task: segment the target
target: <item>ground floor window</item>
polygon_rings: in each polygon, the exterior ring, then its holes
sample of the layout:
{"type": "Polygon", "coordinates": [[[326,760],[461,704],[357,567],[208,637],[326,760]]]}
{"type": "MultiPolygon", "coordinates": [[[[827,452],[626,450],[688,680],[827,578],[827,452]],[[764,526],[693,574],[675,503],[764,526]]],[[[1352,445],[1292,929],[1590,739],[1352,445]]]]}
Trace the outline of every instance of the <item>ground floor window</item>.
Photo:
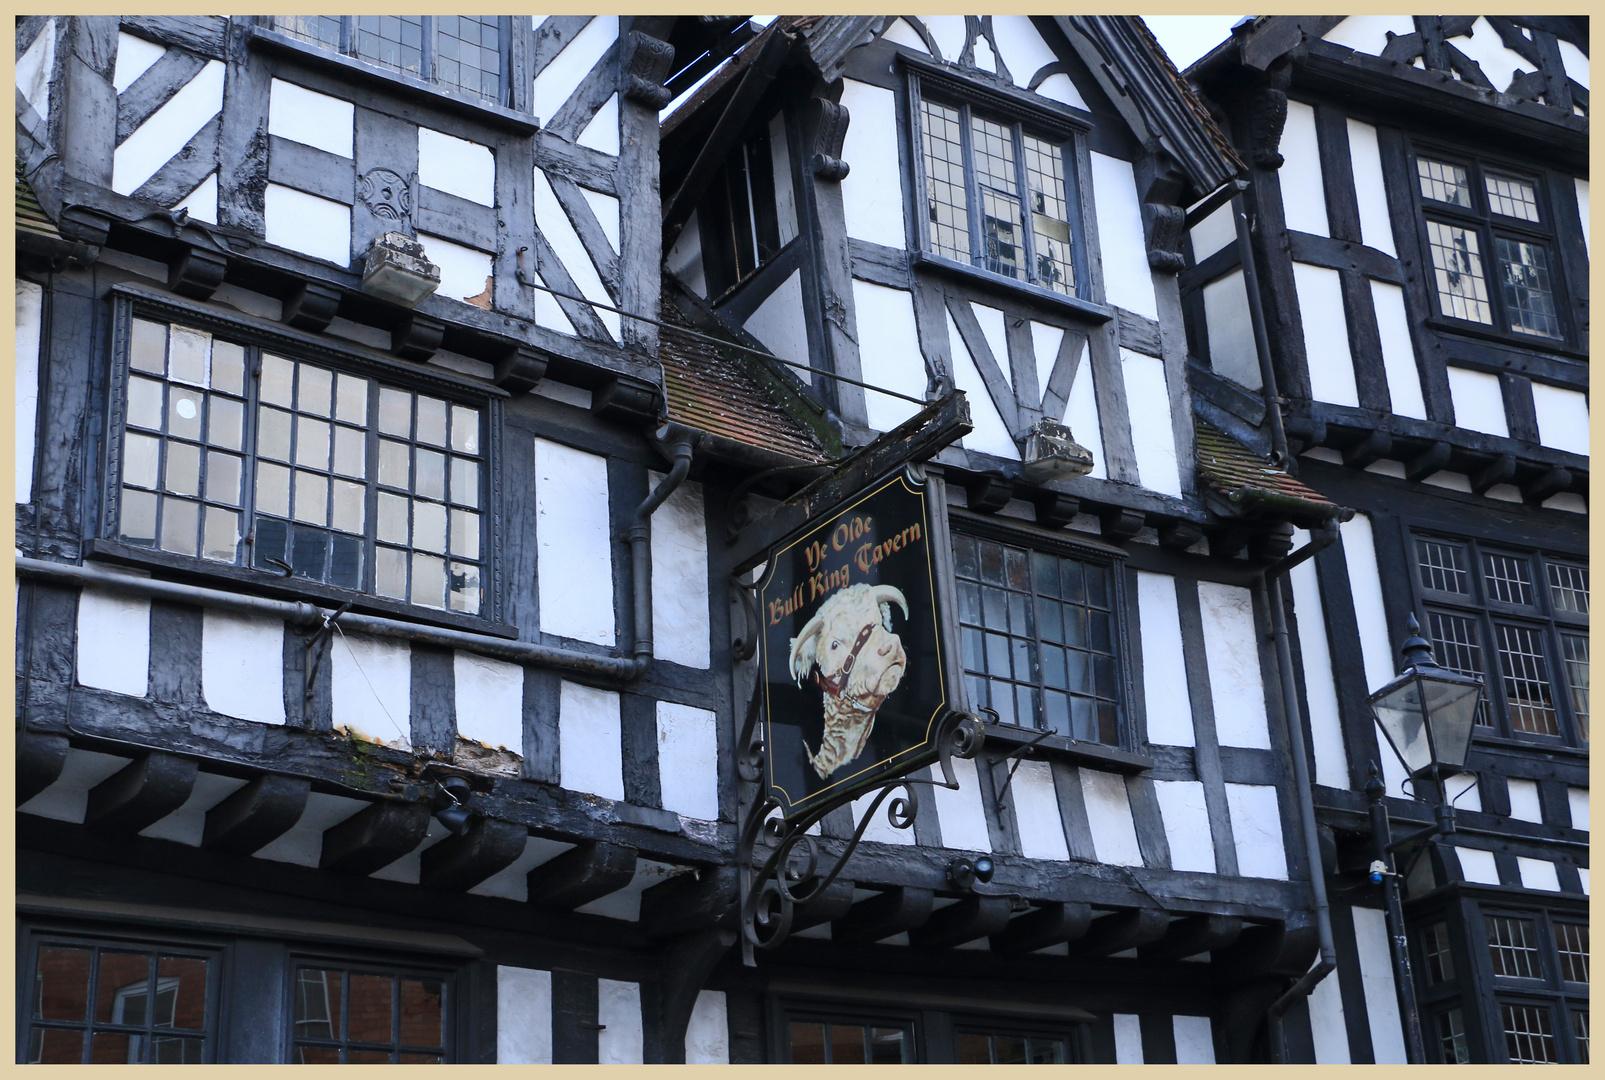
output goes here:
{"type": "Polygon", "coordinates": [[[798,1064],[894,1064],[927,1063],[990,1064],[1064,1064],[1084,1060],[1085,1025],[1074,1022],[959,1014],[942,1010],[858,1009],[836,1005],[781,1002],[776,1008],[775,1062],[798,1064]]]}
{"type": "Polygon", "coordinates": [[[447,1060],[449,1002],[448,981],[442,974],[338,966],[321,963],[297,963],[294,970],[291,1062],[301,1064],[370,1063],[439,1064],[447,1060]]]}

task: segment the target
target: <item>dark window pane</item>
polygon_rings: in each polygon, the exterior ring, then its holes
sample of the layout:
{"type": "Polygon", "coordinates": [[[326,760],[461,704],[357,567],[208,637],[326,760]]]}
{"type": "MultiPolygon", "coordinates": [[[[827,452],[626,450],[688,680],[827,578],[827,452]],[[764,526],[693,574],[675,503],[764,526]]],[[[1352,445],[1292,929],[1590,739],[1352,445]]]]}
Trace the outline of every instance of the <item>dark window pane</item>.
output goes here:
{"type": "Polygon", "coordinates": [[[1557,736],[1559,732],[1553,701],[1553,688],[1549,674],[1549,667],[1540,632],[1532,627],[1502,624],[1495,626],[1498,637],[1500,666],[1504,676],[1504,687],[1512,727],[1519,732],[1557,736]]]}
{"type": "Polygon", "coordinates": [[[156,1017],[157,1023],[187,1030],[202,1030],[206,1025],[207,960],[191,957],[161,956],[158,963],[158,983],[161,995],[171,995],[171,1006],[156,1017]]]}
{"type": "Polygon", "coordinates": [[[341,972],[321,969],[300,968],[296,977],[294,1016],[295,1033],[298,1038],[333,1039],[339,1038],[339,1021],[341,982],[341,972]]]}
{"type": "Polygon", "coordinates": [[[94,1064],[117,1064],[140,1063],[145,1061],[143,1043],[144,1037],[114,1032],[97,1032],[92,1035],[89,1063],[94,1064]]]}
{"type": "Polygon", "coordinates": [[[1589,614],[1589,576],[1587,567],[1551,562],[1546,565],[1552,603],[1556,611],[1582,615],[1589,614]]]}
{"type": "Polygon", "coordinates": [[[1436,1017],[1435,1028],[1441,1062],[1447,1064],[1465,1064],[1471,1062],[1460,1008],[1455,1008],[1440,1014],[1436,1017]]]}
{"type": "Polygon", "coordinates": [[[438,980],[403,979],[401,983],[400,1020],[400,1044],[418,1047],[438,1047],[443,1045],[443,983],[438,980]]]}
{"type": "Polygon", "coordinates": [[[392,1039],[394,980],[390,976],[352,973],[349,977],[350,995],[347,1025],[347,1038],[353,1042],[390,1043],[392,1039]]]}
{"type": "Polygon", "coordinates": [[[44,946],[38,953],[32,1016],[39,1019],[82,1022],[86,1019],[91,952],[87,949],[58,946],[44,946]]]}
{"type": "Polygon", "coordinates": [[[326,576],[329,534],[317,530],[297,527],[293,536],[293,554],[291,562],[295,575],[322,582],[326,576]]]}
{"type": "Polygon", "coordinates": [[[903,1029],[875,1027],[870,1029],[869,1046],[870,1050],[869,1063],[878,1064],[901,1064],[909,1061],[907,1042],[903,1029]]]}
{"type": "Polygon", "coordinates": [[[998,1035],[992,1037],[995,1064],[1020,1064],[1027,1063],[1026,1038],[1018,1036],[998,1035]]]}
{"type": "Polygon", "coordinates": [[[984,1034],[970,1033],[959,1033],[957,1037],[958,1047],[958,1063],[963,1064],[975,1064],[984,1065],[992,1063],[990,1037],[984,1034]]]}
{"type": "Polygon", "coordinates": [[[81,1064],[84,1060],[84,1032],[76,1030],[41,1029],[35,1028],[30,1040],[29,1062],[39,1064],[81,1064]]]}
{"type": "Polygon", "coordinates": [[[807,1023],[794,1021],[789,1024],[790,1058],[794,1064],[826,1064],[824,1033],[824,1025],[819,1023],[807,1023]]]}
{"type": "Polygon", "coordinates": [[[329,579],[330,584],[352,589],[361,589],[363,584],[363,542],[359,537],[336,534],[332,538],[332,548],[329,579]]]}
{"type": "Polygon", "coordinates": [[[865,1048],[865,1032],[864,1027],[832,1023],[827,1026],[831,1056],[830,1063],[837,1064],[868,1063],[865,1048]]]}
{"type": "Polygon", "coordinates": [[[1489,600],[1502,603],[1529,607],[1533,605],[1533,594],[1528,559],[1488,552],[1484,552],[1484,580],[1489,600]]]}
{"type": "Polygon", "coordinates": [[[173,1036],[157,1036],[152,1040],[153,1050],[151,1059],[153,1063],[170,1064],[198,1064],[204,1061],[204,1040],[199,1038],[188,1038],[173,1036]]]}
{"type": "Polygon", "coordinates": [[[1554,1042],[1549,1009],[1543,1006],[1508,1004],[1501,1005],[1501,1010],[1508,1060],[1512,1063],[1551,1063],[1556,1061],[1554,1042]]]}
{"type": "Polygon", "coordinates": [[[1548,338],[1559,338],[1561,334],[1546,248],[1539,244],[1499,237],[1495,245],[1505,310],[1513,331],[1548,338]]]}
{"type": "Polygon", "coordinates": [[[392,1063],[391,1052],[374,1050],[354,1050],[347,1050],[347,1062],[355,1064],[387,1064],[392,1063]]]}
{"type": "Polygon", "coordinates": [[[1486,915],[1485,924],[1493,971],[1496,976],[1532,979],[1541,978],[1533,920],[1506,916],[1486,915]]]}
{"type": "Polygon", "coordinates": [[[1561,641],[1568,686],[1579,738],[1585,742],[1589,740],[1589,638],[1578,634],[1561,634],[1561,641]]]}
{"type": "Polygon", "coordinates": [[[1418,570],[1422,588],[1465,595],[1470,595],[1469,575],[1466,566],[1465,552],[1462,546],[1423,539],[1417,539],[1418,570]]]}
{"type": "Polygon", "coordinates": [[[144,1024],[146,1000],[149,988],[150,955],[142,953],[103,950],[99,957],[95,1015],[95,1021],[102,1023],[144,1024]]]}
{"type": "Polygon", "coordinates": [[[1426,928],[1422,934],[1428,982],[1434,984],[1453,979],[1455,975],[1447,923],[1437,922],[1426,928]]]}
{"type": "Polygon", "coordinates": [[[329,1047],[306,1046],[297,1046],[294,1059],[295,1063],[306,1064],[332,1065],[340,1063],[339,1049],[329,1047]]]}
{"type": "Polygon", "coordinates": [[[1589,980],[1589,947],[1588,926],[1584,924],[1556,922],[1555,926],[1556,942],[1560,965],[1561,978],[1566,981],[1587,984],[1589,980]]]}
{"type": "Polygon", "coordinates": [[[269,518],[258,518],[253,545],[253,565],[260,569],[273,570],[277,565],[274,560],[287,563],[286,550],[288,528],[287,523],[269,518]]]}

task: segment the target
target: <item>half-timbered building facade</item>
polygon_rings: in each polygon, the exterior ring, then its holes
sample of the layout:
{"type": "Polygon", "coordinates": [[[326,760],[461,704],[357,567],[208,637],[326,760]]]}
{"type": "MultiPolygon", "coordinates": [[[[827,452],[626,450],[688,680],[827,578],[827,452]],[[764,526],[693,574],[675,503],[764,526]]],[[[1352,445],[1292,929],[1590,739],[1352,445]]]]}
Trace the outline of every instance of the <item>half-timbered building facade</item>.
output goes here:
{"type": "MultiPolygon", "coordinates": [[[[94,17],[28,16],[17,23],[17,1054],[19,1061],[478,1062],[1251,1061],[1365,1059],[1392,987],[1368,895],[1339,893],[1371,736],[1362,701],[1410,597],[1481,634],[1539,634],[1552,668],[1587,660],[1579,405],[1587,258],[1576,226],[1582,122],[1586,77],[1473,104],[1509,110],[1512,145],[1549,147],[1519,168],[1437,151],[1539,217],[1388,190],[1386,253],[1361,244],[1368,208],[1278,248],[1289,181],[1261,153],[1256,60],[1214,60],[1217,118],[1133,17],[94,17]],[[818,851],[852,856],[774,948],[743,949],[738,839],[756,795],[741,737],[756,683],[750,598],[763,530],[801,489],[906,436],[910,419],[968,408],[962,436],[912,465],[936,498],[930,543],[966,710],[985,720],[982,751],[923,792],[912,824],[844,805],[819,825],[818,851]],[[1383,424],[1399,351],[1352,349],[1352,400],[1314,395],[1296,332],[1305,264],[1342,305],[1394,293],[1417,342],[1473,342],[1417,386],[1422,417],[1383,424]],[[1490,269],[1480,330],[1440,314],[1398,231],[1415,216],[1548,259],[1552,284],[1503,307],[1490,269]],[[1202,235],[1254,253],[1297,463],[1277,455],[1245,290],[1202,235]],[[1359,535],[1456,559],[1471,592],[1413,593],[1387,547],[1356,572],[1359,535]],[[1484,600],[1485,559],[1527,578],[1526,610],[1484,600]],[[1305,612],[1324,600],[1321,647],[1305,612]]],[[[1586,877],[1586,757],[1574,699],[1549,700],[1553,732],[1527,732],[1537,706],[1511,689],[1491,700],[1477,825],[1522,836],[1460,840],[1492,882],[1436,858],[1412,910],[1453,932],[1455,970],[1472,971],[1466,926],[1487,912],[1548,934],[1543,971],[1563,971],[1586,877]]],[[[1383,121],[1324,113],[1312,175],[1339,191],[1328,131],[1383,121]]],[[[1523,1007],[1586,1010],[1573,982],[1513,988],[1523,1007]]],[[[1523,38],[1545,64],[1560,40],[1550,28],[1523,38]]]]}

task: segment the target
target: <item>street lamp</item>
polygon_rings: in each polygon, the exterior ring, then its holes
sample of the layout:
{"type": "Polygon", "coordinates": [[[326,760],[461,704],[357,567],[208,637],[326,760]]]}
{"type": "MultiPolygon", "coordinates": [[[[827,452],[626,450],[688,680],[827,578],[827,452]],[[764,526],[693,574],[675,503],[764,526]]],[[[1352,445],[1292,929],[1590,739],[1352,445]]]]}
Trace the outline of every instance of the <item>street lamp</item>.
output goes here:
{"type": "Polygon", "coordinates": [[[1367,700],[1390,746],[1410,776],[1412,798],[1434,804],[1437,823],[1393,841],[1384,801],[1385,788],[1373,761],[1365,791],[1369,798],[1374,854],[1369,877],[1384,888],[1392,956],[1410,1063],[1425,1062],[1424,1043],[1416,1001],[1394,852],[1454,832],[1454,811],[1443,784],[1448,777],[1463,772],[1482,689],[1481,679],[1448,670],[1434,661],[1429,643],[1422,638],[1413,612],[1408,619],[1408,636],[1401,649],[1405,665],[1399,676],[1371,695],[1367,700]]]}

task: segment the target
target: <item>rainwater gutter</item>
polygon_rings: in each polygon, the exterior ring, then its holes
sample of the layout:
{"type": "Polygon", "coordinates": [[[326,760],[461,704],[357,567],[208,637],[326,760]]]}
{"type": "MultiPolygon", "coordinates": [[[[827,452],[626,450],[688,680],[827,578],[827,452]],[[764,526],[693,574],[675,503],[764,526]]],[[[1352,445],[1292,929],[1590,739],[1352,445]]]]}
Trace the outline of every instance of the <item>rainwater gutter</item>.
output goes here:
{"type": "Polygon", "coordinates": [[[597,655],[581,651],[350,611],[340,612],[304,602],[280,600],[184,583],[130,575],[99,567],[16,556],[15,564],[18,577],[50,581],[282,620],[304,629],[333,624],[351,632],[436,645],[612,682],[627,683],[642,677],[653,661],[650,520],[656,510],[687,477],[697,434],[676,424],[666,424],[657,431],[658,442],[666,444],[674,462],[668,474],[637,508],[627,537],[631,547],[634,638],[628,655],[597,655]]]}

